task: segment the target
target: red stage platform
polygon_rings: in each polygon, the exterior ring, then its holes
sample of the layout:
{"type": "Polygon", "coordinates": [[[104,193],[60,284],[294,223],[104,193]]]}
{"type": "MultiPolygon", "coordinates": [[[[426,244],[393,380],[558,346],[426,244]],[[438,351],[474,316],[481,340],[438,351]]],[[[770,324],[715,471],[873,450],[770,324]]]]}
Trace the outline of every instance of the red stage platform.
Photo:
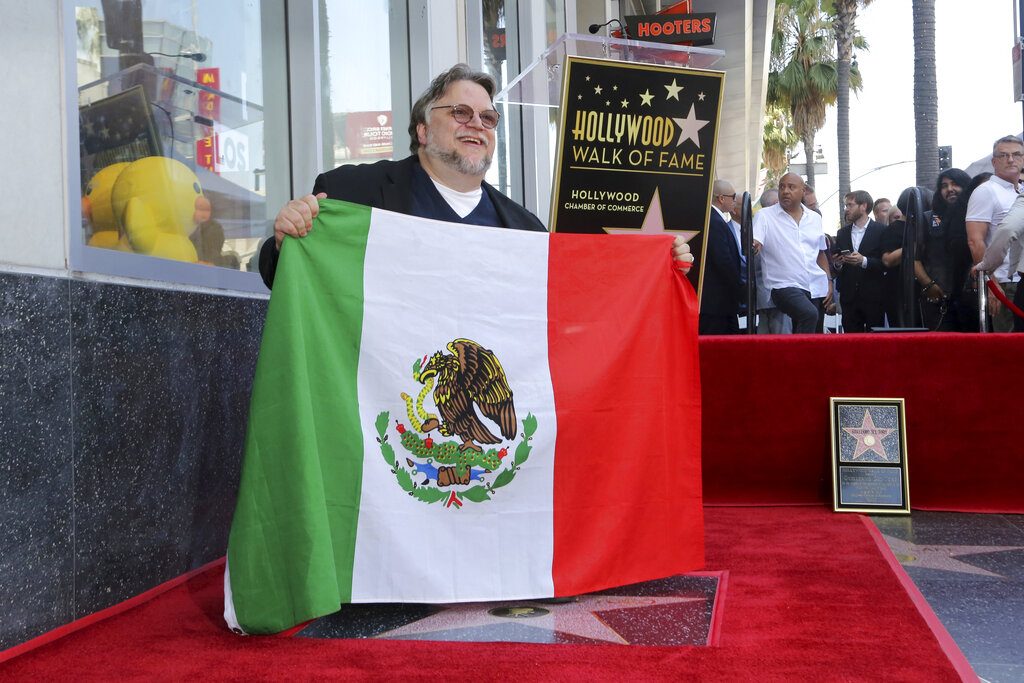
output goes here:
{"type": "Polygon", "coordinates": [[[708,504],[779,505],[831,503],[829,397],[905,398],[910,498],[913,508],[982,512],[1024,512],[1024,432],[1024,334],[896,334],[706,337],[700,340],[701,363],[704,503],[708,504]]]}

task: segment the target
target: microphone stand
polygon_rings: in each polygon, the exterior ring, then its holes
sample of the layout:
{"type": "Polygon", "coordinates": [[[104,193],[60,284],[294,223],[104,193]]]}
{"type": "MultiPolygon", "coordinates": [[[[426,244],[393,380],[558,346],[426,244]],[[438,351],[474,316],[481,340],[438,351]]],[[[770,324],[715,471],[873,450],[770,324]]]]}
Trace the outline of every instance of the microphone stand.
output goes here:
{"type": "MultiPolygon", "coordinates": [[[[588,28],[589,33],[593,34],[597,34],[600,29],[608,26],[613,23],[618,24],[623,39],[627,41],[632,39],[629,35],[627,28],[619,19],[614,18],[602,24],[591,24],[588,28]]],[[[625,45],[623,54],[625,61],[632,61],[631,49],[628,44],[625,45]]],[[[606,43],[605,52],[608,53],[607,43],[606,43]]]]}

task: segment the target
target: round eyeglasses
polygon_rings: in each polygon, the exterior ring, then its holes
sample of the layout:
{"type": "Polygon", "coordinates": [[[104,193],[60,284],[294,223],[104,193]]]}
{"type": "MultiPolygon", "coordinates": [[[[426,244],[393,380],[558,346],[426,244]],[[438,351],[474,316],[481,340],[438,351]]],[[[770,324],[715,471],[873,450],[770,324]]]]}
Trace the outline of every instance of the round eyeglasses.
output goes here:
{"type": "Polygon", "coordinates": [[[473,108],[464,104],[456,104],[454,105],[440,105],[431,107],[431,110],[448,108],[453,117],[458,123],[463,124],[469,123],[472,120],[474,113],[478,114],[482,126],[487,129],[494,129],[497,125],[500,119],[500,113],[494,109],[475,112],[473,108]]]}

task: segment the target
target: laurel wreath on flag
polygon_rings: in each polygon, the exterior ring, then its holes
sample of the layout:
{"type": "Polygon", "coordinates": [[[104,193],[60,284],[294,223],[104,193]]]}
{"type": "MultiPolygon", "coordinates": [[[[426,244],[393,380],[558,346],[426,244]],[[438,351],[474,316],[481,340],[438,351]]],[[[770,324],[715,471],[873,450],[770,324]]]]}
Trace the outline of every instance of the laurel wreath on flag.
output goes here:
{"type": "MultiPolygon", "coordinates": [[[[430,504],[448,500],[446,507],[460,508],[463,500],[478,503],[490,500],[497,490],[511,483],[521,467],[527,460],[532,449],[530,443],[537,427],[537,419],[530,413],[522,421],[523,430],[520,435],[521,439],[515,446],[511,463],[496,471],[493,481],[483,481],[463,491],[445,491],[432,484],[419,484],[413,478],[413,473],[396,458],[394,449],[388,440],[387,428],[390,423],[390,413],[384,410],[376,418],[375,425],[378,435],[377,440],[383,457],[400,487],[411,496],[422,502],[430,504]]],[[[434,444],[438,448],[458,448],[459,443],[455,441],[434,444]]]]}

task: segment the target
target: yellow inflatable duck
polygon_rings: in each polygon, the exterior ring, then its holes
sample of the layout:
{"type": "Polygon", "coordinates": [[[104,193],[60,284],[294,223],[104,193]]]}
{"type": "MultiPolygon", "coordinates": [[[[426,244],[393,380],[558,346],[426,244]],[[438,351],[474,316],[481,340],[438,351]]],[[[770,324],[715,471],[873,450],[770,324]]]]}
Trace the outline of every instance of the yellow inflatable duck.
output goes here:
{"type": "Polygon", "coordinates": [[[183,163],[167,157],[153,156],[140,159],[130,164],[119,173],[112,190],[112,206],[120,227],[135,252],[144,254],[183,261],[194,262],[198,260],[196,250],[189,238],[197,223],[210,219],[210,202],[204,197],[197,176],[183,163]]]}
{"type": "Polygon", "coordinates": [[[95,174],[87,185],[82,202],[82,211],[92,228],[92,232],[87,242],[88,246],[109,249],[118,249],[124,251],[132,251],[126,239],[120,234],[112,203],[112,192],[114,184],[121,172],[131,164],[127,162],[120,162],[105,167],[95,174]]]}

